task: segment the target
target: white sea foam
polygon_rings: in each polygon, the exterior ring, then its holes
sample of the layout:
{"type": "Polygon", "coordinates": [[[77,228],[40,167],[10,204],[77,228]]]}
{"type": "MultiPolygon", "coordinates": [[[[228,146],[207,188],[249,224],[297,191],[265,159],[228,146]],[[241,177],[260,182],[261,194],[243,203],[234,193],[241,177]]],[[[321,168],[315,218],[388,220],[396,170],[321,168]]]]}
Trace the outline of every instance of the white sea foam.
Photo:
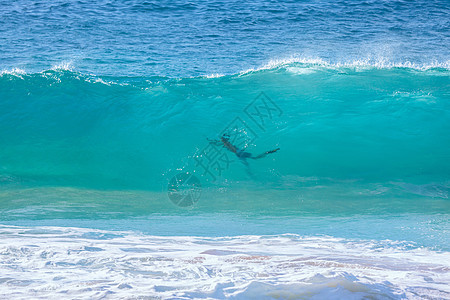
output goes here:
{"type": "MultiPolygon", "coordinates": [[[[435,61],[421,64],[409,61],[399,62],[393,62],[384,58],[376,58],[356,59],[344,62],[333,62],[317,57],[311,57],[291,56],[291,57],[280,59],[272,59],[261,66],[247,69],[233,74],[240,76],[260,71],[282,69],[294,74],[305,75],[312,74],[319,70],[328,69],[350,68],[354,70],[385,69],[402,68],[420,71],[430,71],[433,69],[443,69],[450,70],[450,60],[441,62],[435,61]]],[[[44,69],[39,73],[44,73],[49,71],[66,71],[75,72],[76,70],[71,61],[65,61],[54,65],[49,69],[44,69]]],[[[0,75],[11,75],[23,78],[22,76],[28,74],[24,69],[18,68],[13,68],[8,70],[1,70],[0,75]]],[[[203,75],[190,77],[193,78],[204,78],[209,79],[227,76],[227,74],[217,73],[203,75]]],[[[117,83],[110,81],[105,81],[96,75],[89,73],[88,78],[95,78],[94,82],[103,83],[109,85],[117,83]]],[[[448,73],[436,72],[435,76],[448,76],[448,73]]],[[[119,85],[126,85],[123,82],[119,85]]]]}
{"type": "Polygon", "coordinates": [[[27,74],[25,70],[20,68],[15,68],[8,70],[4,70],[0,71],[0,77],[4,75],[9,75],[16,76],[22,78],[23,78],[22,76],[27,74]]]}
{"type": "Polygon", "coordinates": [[[442,62],[432,61],[428,63],[423,63],[421,64],[408,61],[400,62],[394,62],[381,57],[376,59],[371,58],[357,59],[344,62],[332,62],[321,58],[294,56],[288,58],[278,59],[272,59],[265,64],[257,68],[251,68],[240,72],[240,75],[244,75],[250,73],[265,70],[284,68],[288,71],[295,73],[308,74],[313,72],[316,67],[333,69],[340,68],[350,68],[363,70],[372,68],[379,69],[404,68],[422,71],[437,68],[450,69],[450,60],[442,62]],[[300,67],[294,66],[298,64],[303,65],[300,67]]]}
{"type": "Polygon", "coordinates": [[[75,228],[49,227],[22,227],[2,226],[0,248],[0,294],[7,299],[50,298],[76,298],[80,299],[157,297],[175,299],[203,298],[208,299],[332,299],[420,299],[425,296],[429,299],[450,299],[450,254],[446,252],[437,252],[424,248],[413,248],[406,242],[349,240],[330,237],[302,237],[297,235],[224,237],[208,238],[180,236],[176,237],[149,236],[128,232],[117,232],[75,228]]]}
{"type": "Polygon", "coordinates": [[[214,73],[212,74],[208,74],[201,77],[208,78],[218,78],[226,76],[223,74],[218,73],[214,73]]]}
{"type": "MultiPolygon", "coordinates": [[[[49,69],[45,69],[40,72],[40,73],[44,73],[50,70],[51,71],[71,71],[75,70],[71,62],[61,62],[61,63],[54,65],[49,69]]],[[[21,68],[13,68],[9,70],[4,70],[0,71],[0,76],[3,75],[11,75],[20,76],[29,74],[23,69],[21,68]]]]}
{"type": "Polygon", "coordinates": [[[56,71],[73,71],[74,69],[72,62],[68,61],[65,61],[58,64],[52,66],[51,70],[56,71]]]}

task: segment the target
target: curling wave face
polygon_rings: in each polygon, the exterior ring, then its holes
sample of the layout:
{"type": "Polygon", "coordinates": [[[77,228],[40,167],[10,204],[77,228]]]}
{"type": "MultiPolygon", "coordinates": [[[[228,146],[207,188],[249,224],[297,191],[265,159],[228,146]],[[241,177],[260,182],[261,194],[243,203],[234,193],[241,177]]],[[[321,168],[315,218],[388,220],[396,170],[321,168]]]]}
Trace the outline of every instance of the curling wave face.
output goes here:
{"type": "Polygon", "coordinates": [[[166,190],[168,181],[181,170],[193,171],[203,184],[203,201],[199,201],[198,208],[208,211],[227,210],[250,211],[297,210],[299,201],[303,201],[302,210],[312,211],[339,212],[349,200],[357,211],[398,209],[402,211],[420,212],[427,210],[438,212],[448,204],[450,172],[449,82],[450,74],[448,68],[430,68],[422,70],[411,68],[364,66],[334,66],[294,62],[277,64],[270,68],[217,77],[170,78],[158,77],[103,77],[91,76],[64,69],[58,69],[29,74],[20,71],[4,72],[0,77],[0,132],[2,137],[0,180],[4,194],[3,209],[19,208],[10,202],[18,197],[28,200],[17,206],[41,205],[68,200],[83,206],[89,202],[98,205],[93,211],[128,211],[107,204],[127,197],[129,203],[140,203],[142,198],[153,199],[127,212],[134,214],[165,211],[177,208],[167,204],[166,190]],[[245,165],[229,151],[221,149],[230,159],[226,169],[212,179],[196,159],[208,145],[207,138],[218,138],[237,117],[245,121],[234,127],[248,141],[240,146],[253,154],[280,147],[280,151],[260,160],[249,162],[253,177],[249,175],[245,165]],[[248,117],[248,108],[262,92],[278,109],[276,115],[260,127],[261,116],[248,117]],[[249,199],[239,208],[233,203],[244,197],[249,199]],[[321,207],[317,200],[328,201],[337,205],[321,207]],[[84,189],[70,197],[71,190],[84,189]]]}

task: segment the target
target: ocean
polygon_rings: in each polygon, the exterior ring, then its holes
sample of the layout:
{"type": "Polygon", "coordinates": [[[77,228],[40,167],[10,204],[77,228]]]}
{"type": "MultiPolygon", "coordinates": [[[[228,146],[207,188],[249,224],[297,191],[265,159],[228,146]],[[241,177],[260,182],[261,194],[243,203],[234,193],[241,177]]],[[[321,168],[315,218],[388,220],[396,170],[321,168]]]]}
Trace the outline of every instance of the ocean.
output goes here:
{"type": "Polygon", "coordinates": [[[450,299],[450,7],[448,1],[318,1],[162,1],[106,0],[96,1],[0,0],[0,297],[10,299],[450,299]]]}

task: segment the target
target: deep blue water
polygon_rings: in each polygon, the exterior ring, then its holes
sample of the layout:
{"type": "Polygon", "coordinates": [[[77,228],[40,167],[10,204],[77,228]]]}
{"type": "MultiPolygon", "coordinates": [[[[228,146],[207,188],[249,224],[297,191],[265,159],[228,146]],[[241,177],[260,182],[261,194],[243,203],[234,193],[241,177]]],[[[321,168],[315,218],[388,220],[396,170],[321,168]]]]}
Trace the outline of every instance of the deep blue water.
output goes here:
{"type": "Polygon", "coordinates": [[[80,72],[100,75],[185,77],[216,73],[230,74],[256,67],[275,59],[284,59],[294,56],[305,58],[319,58],[332,63],[351,63],[358,60],[367,61],[372,64],[381,62],[392,63],[403,63],[410,62],[417,65],[444,64],[448,67],[450,39],[449,32],[449,6],[447,0],[425,1],[198,1],[119,1],[0,1],[0,69],[22,68],[30,72],[40,71],[65,62],[70,63],[80,72]]]}

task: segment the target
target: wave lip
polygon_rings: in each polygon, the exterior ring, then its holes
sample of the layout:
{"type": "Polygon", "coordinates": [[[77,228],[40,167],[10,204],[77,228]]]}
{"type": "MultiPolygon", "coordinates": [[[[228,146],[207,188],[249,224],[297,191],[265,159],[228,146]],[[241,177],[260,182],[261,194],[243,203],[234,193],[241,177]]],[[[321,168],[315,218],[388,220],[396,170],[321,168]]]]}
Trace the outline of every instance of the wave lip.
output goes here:
{"type": "MultiPolygon", "coordinates": [[[[236,72],[218,72],[206,73],[202,75],[173,78],[174,79],[193,79],[197,78],[212,79],[236,75],[240,76],[255,72],[270,70],[286,69],[290,67],[299,66],[305,68],[344,69],[350,68],[363,69],[390,69],[399,68],[423,71],[437,69],[450,70],[450,60],[442,61],[433,60],[426,63],[420,63],[406,60],[404,61],[392,61],[386,58],[358,58],[346,61],[333,61],[318,57],[311,57],[294,55],[286,58],[274,58],[258,66],[253,67],[236,72]]],[[[72,61],[62,61],[61,63],[55,64],[49,68],[36,72],[31,73],[22,68],[14,67],[7,69],[0,70],[0,77],[4,75],[12,75],[19,76],[23,75],[44,74],[50,71],[78,73],[76,67],[72,61]]],[[[169,79],[173,77],[161,76],[151,76],[163,79],[169,79]]],[[[101,74],[96,75],[89,74],[90,77],[102,78],[101,74]]],[[[121,76],[113,76],[117,78],[127,78],[126,74],[121,76]]],[[[145,76],[140,77],[145,78],[145,76]]]]}
{"type": "Polygon", "coordinates": [[[3,284],[0,288],[2,295],[25,298],[30,295],[53,298],[60,293],[71,296],[99,298],[108,295],[119,297],[146,295],[165,298],[174,297],[230,299],[239,297],[264,299],[307,298],[322,298],[330,296],[341,298],[362,298],[391,299],[418,298],[430,295],[438,299],[450,296],[450,289],[446,283],[450,282],[450,257],[448,252],[438,252],[425,248],[411,247],[409,242],[352,240],[329,237],[288,235],[216,237],[212,238],[185,236],[152,236],[126,232],[119,232],[77,228],[1,226],[4,244],[0,247],[3,284]]]}
{"type": "Polygon", "coordinates": [[[26,75],[27,73],[24,69],[18,68],[13,68],[9,70],[6,69],[1,71],[0,72],[0,78],[4,75],[11,75],[15,76],[26,75]]]}
{"type": "Polygon", "coordinates": [[[432,61],[428,63],[422,63],[422,64],[409,61],[397,62],[391,61],[387,59],[373,59],[369,58],[352,60],[348,61],[334,62],[320,58],[316,58],[296,56],[282,59],[272,59],[262,66],[241,71],[239,74],[242,75],[253,72],[265,70],[271,70],[289,67],[289,66],[302,65],[305,67],[319,67],[333,69],[343,68],[382,69],[402,68],[425,71],[432,69],[443,69],[450,70],[450,60],[440,62],[436,61],[432,61]]]}

